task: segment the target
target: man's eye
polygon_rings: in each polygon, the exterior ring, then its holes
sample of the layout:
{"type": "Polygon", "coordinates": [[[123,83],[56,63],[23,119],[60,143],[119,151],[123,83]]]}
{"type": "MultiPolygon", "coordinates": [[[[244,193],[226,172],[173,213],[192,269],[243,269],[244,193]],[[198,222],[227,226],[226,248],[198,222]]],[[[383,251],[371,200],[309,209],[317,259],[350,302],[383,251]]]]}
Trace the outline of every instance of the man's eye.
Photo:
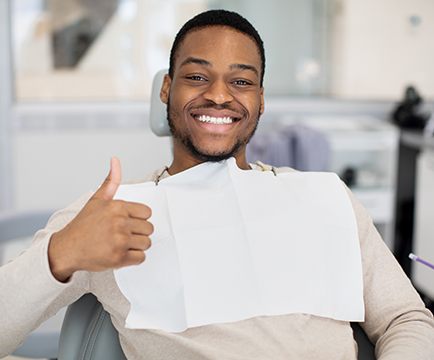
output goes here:
{"type": "Polygon", "coordinates": [[[198,75],[193,75],[185,77],[190,80],[197,81],[205,81],[207,80],[203,77],[198,75]]]}
{"type": "Polygon", "coordinates": [[[233,81],[233,85],[234,84],[238,86],[246,86],[251,84],[249,82],[245,80],[240,79],[238,80],[233,81]]]}

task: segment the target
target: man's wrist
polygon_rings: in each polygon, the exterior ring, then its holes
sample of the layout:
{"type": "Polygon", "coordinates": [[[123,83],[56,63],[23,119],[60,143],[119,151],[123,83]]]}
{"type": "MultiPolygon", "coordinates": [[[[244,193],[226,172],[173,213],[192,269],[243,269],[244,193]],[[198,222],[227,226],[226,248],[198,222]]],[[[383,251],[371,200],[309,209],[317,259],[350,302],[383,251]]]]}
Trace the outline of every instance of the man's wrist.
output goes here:
{"type": "Polygon", "coordinates": [[[49,244],[48,249],[48,258],[50,270],[52,274],[58,281],[63,282],[67,282],[76,270],[73,264],[73,260],[72,255],[68,250],[66,241],[61,237],[61,232],[57,232],[52,234],[49,244]]]}

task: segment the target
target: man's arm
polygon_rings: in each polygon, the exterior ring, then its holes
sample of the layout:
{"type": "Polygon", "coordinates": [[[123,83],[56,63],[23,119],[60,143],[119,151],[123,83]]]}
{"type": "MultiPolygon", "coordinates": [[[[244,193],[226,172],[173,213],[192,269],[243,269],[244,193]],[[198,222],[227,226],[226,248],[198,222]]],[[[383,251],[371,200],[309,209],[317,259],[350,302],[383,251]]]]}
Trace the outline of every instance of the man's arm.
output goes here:
{"type": "Polygon", "coordinates": [[[0,357],[6,356],[15,350],[24,340],[27,335],[47,319],[55,314],[63,307],[73,302],[88,290],[88,274],[84,272],[77,272],[65,283],[58,281],[53,275],[49,266],[48,249],[51,235],[65,226],[77,213],[89,196],[85,196],[67,208],[54,214],[50,219],[45,229],[36,233],[32,245],[16,258],[0,268],[0,310],[1,314],[0,329],[0,357]]]}
{"type": "Polygon", "coordinates": [[[63,307],[73,302],[89,290],[89,272],[102,271],[140,263],[146,258],[144,253],[151,245],[149,236],[153,231],[153,226],[148,220],[152,212],[146,205],[113,199],[121,180],[121,172],[119,160],[113,158],[110,173],[98,190],[89,198],[82,199],[68,208],[57,213],[50,219],[47,227],[36,234],[34,244],[16,259],[0,269],[0,308],[3,316],[0,322],[0,355],[6,355],[14,350],[32,330],[63,307]]]}
{"type": "Polygon", "coordinates": [[[432,314],[426,308],[409,280],[383,241],[374,226],[371,219],[361,204],[351,195],[358,223],[361,247],[364,281],[364,297],[366,314],[365,322],[361,324],[367,334],[376,347],[376,355],[378,359],[385,360],[415,360],[434,359],[434,322],[432,314]]]}

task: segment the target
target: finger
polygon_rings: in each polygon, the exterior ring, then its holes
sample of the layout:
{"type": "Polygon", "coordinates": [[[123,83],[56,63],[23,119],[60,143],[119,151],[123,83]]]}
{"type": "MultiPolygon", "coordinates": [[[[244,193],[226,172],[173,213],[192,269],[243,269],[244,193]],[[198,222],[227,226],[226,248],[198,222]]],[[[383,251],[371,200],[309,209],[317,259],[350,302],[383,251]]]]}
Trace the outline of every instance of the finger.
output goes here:
{"type": "Polygon", "coordinates": [[[145,220],[150,218],[152,214],[152,212],[151,208],[144,204],[133,202],[126,202],[125,205],[129,216],[134,218],[143,219],[145,220]]]}
{"type": "Polygon", "coordinates": [[[148,221],[140,219],[133,218],[129,217],[131,218],[128,218],[128,227],[129,231],[131,234],[144,235],[148,236],[152,234],[154,229],[153,228],[153,224],[148,221]]]}
{"type": "Polygon", "coordinates": [[[132,234],[130,238],[128,244],[129,246],[129,250],[140,250],[144,251],[149,249],[150,248],[152,243],[150,238],[148,236],[132,234]]]}
{"type": "Polygon", "coordinates": [[[108,175],[97,191],[95,193],[93,197],[96,198],[100,198],[106,200],[112,200],[121,182],[122,175],[121,174],[121,167],[120,160],[116,157],[112,157],[110,164],[110,171],[108,175]]]}
{"type": "Polygon", "coordinates": [[[140,250],[129,250],[125,256],[124,263],[123,261],[123,266],[134,265],[140,264],[141,263],[145,260],[146,256],[144,251],[140,250]]]}

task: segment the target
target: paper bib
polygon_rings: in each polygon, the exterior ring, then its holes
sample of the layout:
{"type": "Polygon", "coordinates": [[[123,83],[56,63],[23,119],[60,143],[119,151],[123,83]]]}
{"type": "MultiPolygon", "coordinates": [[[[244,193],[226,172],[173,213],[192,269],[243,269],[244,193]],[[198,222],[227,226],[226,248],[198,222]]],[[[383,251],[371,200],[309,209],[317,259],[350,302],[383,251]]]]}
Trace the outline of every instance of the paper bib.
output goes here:
{"type": "Polygon", "coordinates": [[[257,316],[305,313],[345,321],[364,321],[363,284],[360,248],[355,217],[349,197],[341,181],[333,173],[310,173],[296,172],[280,173],[240,170],[233,158],[219,163],[204,163],[163,180],[157,185],[153,182],[120,186],[115,198],[144,203],[152,208],[153,214],[150,220],[153,224],[152,246],[147,252],[146,261],[140,265],[115,270],[115,279],[120,289],[132,306],[126,320],[126,327],[136,329],[159,329],[171,332],[181,332],[188,328],[216,323],[233,322],[257,316]]]}

